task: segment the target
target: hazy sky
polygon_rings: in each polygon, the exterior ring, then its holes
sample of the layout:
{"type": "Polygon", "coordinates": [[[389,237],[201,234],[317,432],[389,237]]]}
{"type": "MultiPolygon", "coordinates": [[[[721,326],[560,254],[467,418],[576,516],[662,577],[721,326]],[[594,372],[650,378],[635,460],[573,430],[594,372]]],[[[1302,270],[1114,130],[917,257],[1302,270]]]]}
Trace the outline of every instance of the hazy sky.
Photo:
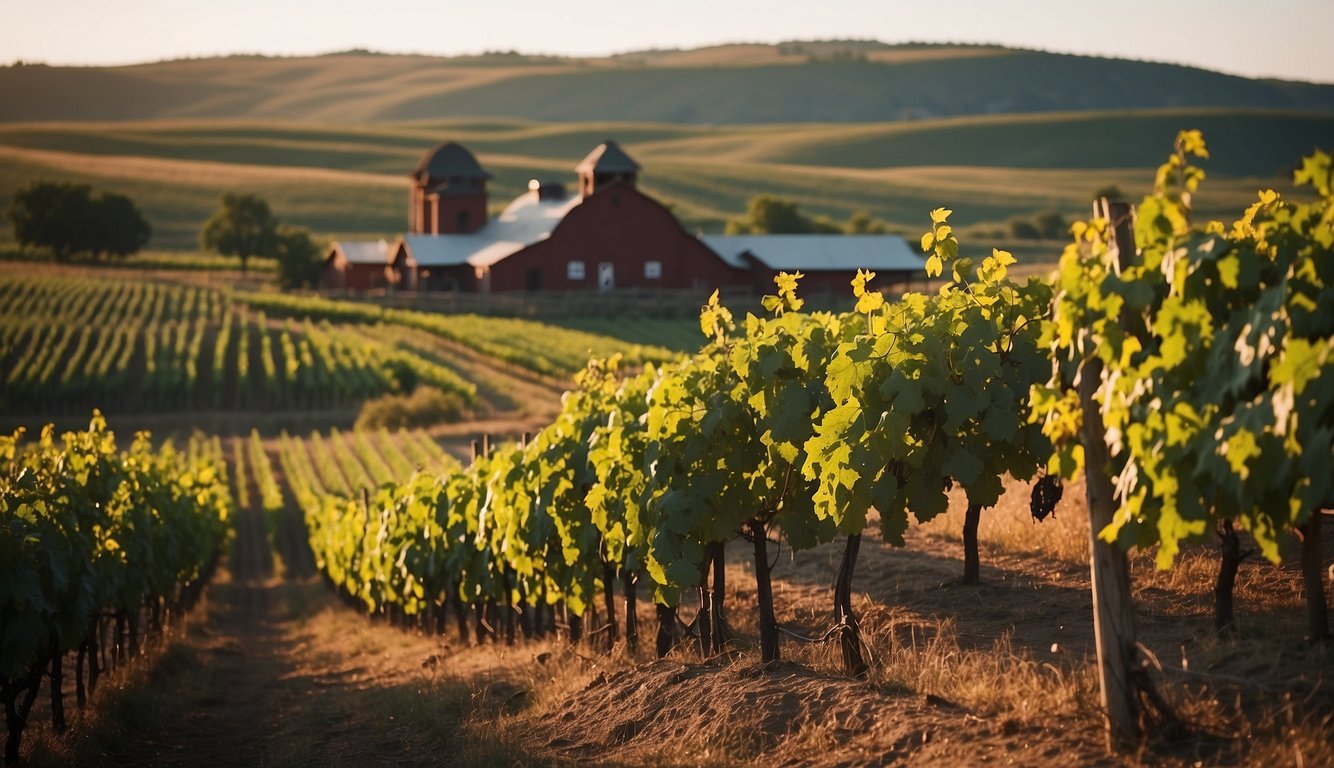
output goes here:
{"type": "Polygon", "coordinates": [[[988,42],[1058,51],[1183,63],[1231,73],[1334,83],[1333,0],[1121,0],[1115,3],[1062,0],[949,0],[942,2],[874,0],[681,0],[662,2],[595,0],[261,0],[0,0],[0,63],[19,59],[60,64],[117,64],[229,53],[307,54],[354,48],[447,55],[514,49],[528,53],[596,55],[655,47],[692,47],[725,42],[831,38],[875,38],[885,41],[988,42]]]}

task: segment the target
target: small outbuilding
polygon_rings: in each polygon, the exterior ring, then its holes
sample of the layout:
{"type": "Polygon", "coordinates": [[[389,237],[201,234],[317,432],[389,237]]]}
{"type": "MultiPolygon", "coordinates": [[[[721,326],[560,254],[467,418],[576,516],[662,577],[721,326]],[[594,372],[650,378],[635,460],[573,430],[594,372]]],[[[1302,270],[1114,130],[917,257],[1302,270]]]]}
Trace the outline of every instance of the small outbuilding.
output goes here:
{"type": "Polygon", "coordinates": [[[382,239],[377,241],[337,241],[332,244],[326,258],[321,280],[322,287],[326,290],[337,291],[355,291],[360,292],[382,289],[394,284],[397,279],[389,263],[389,244],[382,239]]]}
{"type": "Polygon", "coordinates": [[[701,235],[700,240],[735,268],[749,272],[755,291],[769,291],[774,284],[774,277],[781,272],[802,272],[804,276],[800,284],[803,292],[823,290],[847,293],[853,276],[861,269],[873,271],[877,275],[868,287],[881,288],[903,284],[922,273],[924,260],[915,253],[903,238],[895,235],[765,234],[761,235],[701,235]]]}

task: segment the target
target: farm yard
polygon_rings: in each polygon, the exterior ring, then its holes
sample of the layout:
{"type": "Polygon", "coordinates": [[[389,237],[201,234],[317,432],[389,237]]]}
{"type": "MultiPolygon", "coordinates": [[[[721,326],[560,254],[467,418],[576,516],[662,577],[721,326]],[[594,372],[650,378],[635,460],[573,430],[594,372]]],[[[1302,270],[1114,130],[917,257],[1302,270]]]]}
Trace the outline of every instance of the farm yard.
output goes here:
{"type": "MultiPolygon", "coordinates": [[[[1334,165],[1328,153],[1334,86],[1232,76],[1185,66],[974,45],[829,41],[657,50],[590,58],[493,53],[444,59],[418,55],[232,56],[116,67],[0,66],[0,106],[0,202],[14,228],[0,233],[0,682],[6,766],[374,765],[547,766],[1334,766],[1334,472],[1334,165]],[[687,251],[707,232],[753,237],[873,235],[911,249],[902,279],[830,262],[770,271],[772,286],[643,283],[673,264],[646,247],[594,248],[606,230],[651,230],[614,215],[581,225],[561,181],[579,168],[580,195],[622,212],[648,204],[687,251]],[[374,243],[400,234],[410,187],[409,234],[471,245],[512,197],[574,217],[490,245],[568,248],[497,285],[486,262],[374,243]],[[121,203],[144,220],[132,246],[101,244],[121,203]],[[330,282],[317,272],[352,253],[371,282],[330,282]],[[790,219],[755,215],[764,195],[790,219]],[[246,206],[260,234],[242,244],[246,206]]],[[[714,254],[755,266],[756,252],[714,254]]]]}

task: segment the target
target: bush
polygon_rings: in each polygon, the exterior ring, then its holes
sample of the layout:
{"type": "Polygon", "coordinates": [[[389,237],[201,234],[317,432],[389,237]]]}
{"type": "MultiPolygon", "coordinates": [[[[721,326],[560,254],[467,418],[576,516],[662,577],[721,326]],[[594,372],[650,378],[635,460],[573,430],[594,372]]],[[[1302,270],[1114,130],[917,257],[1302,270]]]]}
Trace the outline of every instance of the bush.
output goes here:
{"type": "Polygon", "coordinates": [[[307,287],[314,288],[318,285],[323,266],[323,254],[319,245],[315,243],[307,229],[280,225],[276,234],[276,254],[279,270],[279,280],[283,288],[289,289],[307,287]]]}
{"type": "Polygon", "coordinates": [[[843,231],[848,234],[868,235],[889,234],[890,230],[887,222],[873,217],[866,211],[862,210],[853,213],[843,226],[843,231]]]}
{"type": "Polygon", "coordinates": [[[1059,211],[1044,211],[1034,215],[1034,223],[1044,239],[1062,240],[1069,237],[1069,225],[1059,211]]]}
{"type": "Polygon", "coordinates": [[[355,425],[356,429],[376,429],[423,428],[438,424],[457,421],[466,413],[464,399],[455,393],[447,393],[431,387],[422,386],[415,389],[411,395],[388,395],[370,400],[363,404],[355,425]]]}
{"type": "Polygon", "coordinates": [[[1122,201],[1126,200],[1126,196],[1118,186],[1114,184],[1110,184],[1097,189],[1093,194],[1092,199],[1096,201],[1102,198],[1106,198],[1112,201],[1122,201]]]}
{"type": "Polygon", "coordinates": [[[1030,220],[1022,218],[1015,218],[1008,222],[1011,237],[1015,239],[1041,239],[1042,234],[1038,227],[1030,220]]]}
{"type": "Polygon", "coordinates": [[[759,195],[749,199],[747,212],[744,217],[729,220],[724,233],[731,235],[750,234],[829,234],[841,232],[843,228],[822,216],[808,217],[801,213],[795,201],[770,195],[759,195]]]}

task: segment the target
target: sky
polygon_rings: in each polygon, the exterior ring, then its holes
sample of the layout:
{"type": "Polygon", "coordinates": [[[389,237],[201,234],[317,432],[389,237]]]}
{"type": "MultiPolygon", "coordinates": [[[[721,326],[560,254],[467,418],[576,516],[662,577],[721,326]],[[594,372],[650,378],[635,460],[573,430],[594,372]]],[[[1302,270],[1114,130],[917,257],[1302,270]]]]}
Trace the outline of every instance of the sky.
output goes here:
{"type": "Polygon", "coordinates": [[[1233,74],[1334,83],[1334,55],[1329,37],[1334,27],[1334,0],[1119,0],[1114,4],[1077,0],[946,0],[942,2],[891,0],[681,0],[662,2],[598,0],[249,0],[0,0],[0,65],[19,60],[56,64],[111,65],[237,53],[304,55],[359,48],[395,53],[458,55],[494,50],[590,56],[654,48],[689,48],[722,43],[846,38],[909,41],[991,43],[1061,52],[1181,63],[1233,74]]]}

